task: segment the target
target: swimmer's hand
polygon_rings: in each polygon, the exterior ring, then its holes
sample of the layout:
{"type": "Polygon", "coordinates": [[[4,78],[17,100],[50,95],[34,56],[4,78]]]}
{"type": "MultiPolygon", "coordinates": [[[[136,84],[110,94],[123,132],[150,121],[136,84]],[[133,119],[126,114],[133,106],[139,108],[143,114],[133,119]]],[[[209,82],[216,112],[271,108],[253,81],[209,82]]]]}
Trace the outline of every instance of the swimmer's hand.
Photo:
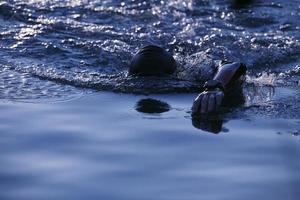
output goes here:
{"type": "Polygon", "coordinates": [[[224,92],[220,90],[216,89],[216,90],[209,91],[205,91],[199,94],[197,98],[194,101],[192,108],[192,115],[199,114],[201,114],[214,113],[218,111],[221,105],[222,101],[224,97],[224,92]]]}

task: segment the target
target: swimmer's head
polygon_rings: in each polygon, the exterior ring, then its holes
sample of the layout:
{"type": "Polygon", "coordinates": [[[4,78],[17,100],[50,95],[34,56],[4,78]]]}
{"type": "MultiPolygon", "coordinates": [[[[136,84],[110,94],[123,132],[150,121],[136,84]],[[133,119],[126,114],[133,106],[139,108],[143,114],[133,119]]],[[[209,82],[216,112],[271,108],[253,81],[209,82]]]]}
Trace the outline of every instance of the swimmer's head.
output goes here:
{"type": "Polygon", "coordinates": [[[130,75],[149,76],[162,76],[171,75],[176,69],[177,65],[175,59],[172,57],[173,56],[163,49],[161,47],[152,45],[148,45],[140,49],[134,56],[131,61],[129,72],[130,75]]]}
{"type": "Polygon", "coordinates": [[[245,8],[246,7],[252,4],[253,2],[254,4],[254,0],[232,0],[231,4],[232,8],[237,9],[245,8]]]}

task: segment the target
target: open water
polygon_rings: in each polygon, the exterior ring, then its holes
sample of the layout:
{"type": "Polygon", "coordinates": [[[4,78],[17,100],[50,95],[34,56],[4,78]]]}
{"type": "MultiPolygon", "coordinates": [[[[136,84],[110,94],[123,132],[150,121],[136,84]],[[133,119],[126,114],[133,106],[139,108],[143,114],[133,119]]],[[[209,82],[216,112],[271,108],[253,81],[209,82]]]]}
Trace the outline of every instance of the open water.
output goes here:
{"type": "Polygon", "coordinates": [[[222,0],[100,0],[0,0],[0,200],[74,200],[93,199],[116,200],[251,200],[255,199],[298,200],[300,195],[300,90],[300,0],[294,0],[242,0],[238,1],[222,0]],[[230,109],[212,118],[192,118],[189,113],[192,102],[204,81],[211,78],[217,62],[224,59],[243,62],[249,67],[244,92],[246,101],[244,105],[230,109]],[[159,45],[171,52],[180,65],[174,76],[161,78],[140,78],[127,76],[130,59],[139,48],[148,44],[159,45]]]}
{"type": "Polygon", "coordinates": [[[152,93],[187,92],[198,91],[202,83],[213,76],[214,63],[223,59],[244,62],[249,68],[249,82],[258,82],[264,84],[298,85],[300,69],[299,63],[300,47],[300,5],[299,0],[250,1],[240,0],[233,1],[227,0],[151,0],[147,1],[137,0],[103,0],[99,1],[91,0],[24,0],[6,1],[0,0],[0,61],[2,86],[0,92],[3,99],[34,99],[70,95],[79,92],[71,86],[130,93],[152,93]],[[131,58],[138,49],[146,44],[154,44],[162,46],[174,55],[180,66],[175,75],[167,79],[147,80],[127,76],[127,70],[131,58]]]}

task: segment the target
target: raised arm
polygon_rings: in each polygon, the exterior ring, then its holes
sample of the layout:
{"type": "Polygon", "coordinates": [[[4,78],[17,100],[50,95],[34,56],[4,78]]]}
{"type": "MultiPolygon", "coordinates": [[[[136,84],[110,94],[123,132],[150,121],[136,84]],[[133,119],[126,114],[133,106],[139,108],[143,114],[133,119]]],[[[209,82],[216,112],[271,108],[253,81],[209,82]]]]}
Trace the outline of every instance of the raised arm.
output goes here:
{"type": "Polygon", "coordinates": [[[235,93],[241,93],[241,86],[243,82],[243,78],[242,78],[245,74],[247,69],[245,65],[241,63],[237,62],[223,62],[217,73],[213,79],[206,82],[204,86],[202,91],[195,100],[192,107],[192,115],[199,114],[203,114],[217,112],[223,101],[225,97],[231,96],[235,93]]]}

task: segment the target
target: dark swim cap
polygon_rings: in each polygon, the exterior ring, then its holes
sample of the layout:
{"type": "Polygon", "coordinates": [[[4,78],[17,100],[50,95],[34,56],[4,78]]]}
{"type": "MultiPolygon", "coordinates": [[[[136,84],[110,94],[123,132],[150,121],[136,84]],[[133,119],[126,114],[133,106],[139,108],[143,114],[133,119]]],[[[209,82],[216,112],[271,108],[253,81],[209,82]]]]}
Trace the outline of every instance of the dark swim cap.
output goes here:
{"type": "Polygon", "coordinates": [[[161,76],[173,74],[176,69],[177,64],[176,63],[175,59],[173,58],[171,54],[170,54],[159,46],[152,45],[148,45],[140,49],[134,56],[131,61],[129,72],[130,75],[151,76],[161,76]]]}

